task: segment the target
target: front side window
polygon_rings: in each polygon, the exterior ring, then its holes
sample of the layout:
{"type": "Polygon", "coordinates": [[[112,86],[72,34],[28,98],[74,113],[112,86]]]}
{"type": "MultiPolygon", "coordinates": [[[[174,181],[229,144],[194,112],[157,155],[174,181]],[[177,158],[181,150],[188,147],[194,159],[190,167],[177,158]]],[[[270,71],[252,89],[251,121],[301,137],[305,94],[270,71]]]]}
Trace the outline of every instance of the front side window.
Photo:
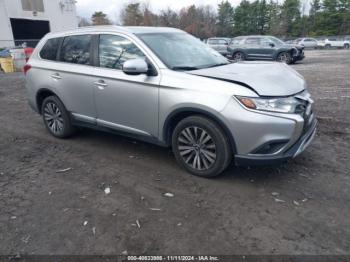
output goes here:
{"type": "Polygon", "coordinates": [[[262,38],[261,39],[260,45],[263,46],[267,47],[265,46],[271,46],[272,42],[269,38],[264,37],[262,38]]]}
{"type": "Polygon", "coordinates": [[[209,42],[209,44],[214,44],[212,45],[218,44],[219,40],[215,39],[210,39],[209,42]]]}
{"type": "Polygon", "coordinates": [[[220,45],[225,45],[229,43],[225,40],[223,39],[220,39],[219,42],[220,45]]]}
{"type": "Polygon", "coordinates": [[[123,37],[114,35],[100,35],[99,52],[99,59],[100,67],[121,70],[124,62],[131,59],[135,59],[139,58],[144,59],[146,58],[142,52],[134,43],[127,39],[123,37]]]}
{"type": "Polygon", "coordinates": [[[60,55],[60,61],[70,63],[76,64],[89,65],[90,63],[90,53],[91,39],[91,35],[78,35],[76,36],[70,36],[65,38],[62,45],[60,55]]]}
{"type": "Polygon", "coordinates": [[[57,57],[57,53],[59,46],[60,42],[62,38],[52,38],[54,39],[49,39],[45,44],[43,48],[41,49],[40,53],[40,57],[43,59],[55,61],[57,57]]]}
{"type": "Polygon", "coordinates": [[[241,43],[243,39],[242,37],[235,37],[237,38],[233,38],[231,42],[231,44],[236,45],[242,44],[241,43]]]}
{"type": "Polygon", "coordinates": [[[208,46],[189,34],[180,32],[178,33],[169,33],[152,33],[138,34],[138,36],[158,57],[168,68],[175,70],[192,70],[214,66],[228,63],[228,60],[208,46]]]}
{"type": "Polygon", "coordinates": [[[275,44],[277,46],[285,45],[284,44],[284,42],[279,39],[275,37],[269,37],[269,40],[275,44]]]}

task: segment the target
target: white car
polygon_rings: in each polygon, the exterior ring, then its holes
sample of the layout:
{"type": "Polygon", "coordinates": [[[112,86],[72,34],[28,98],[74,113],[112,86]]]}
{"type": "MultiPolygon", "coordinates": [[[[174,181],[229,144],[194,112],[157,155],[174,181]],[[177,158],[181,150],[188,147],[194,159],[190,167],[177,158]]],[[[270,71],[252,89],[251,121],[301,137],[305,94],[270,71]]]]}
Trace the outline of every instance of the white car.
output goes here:
{"type": "Polygon", "coordinates": [[[304,46],[306,48],[313,48],[311,49],[317,48],[318,44],[318,41],[316,39],[312,38],[300,38],[296,40],[295,39],[294,43],[300,45],[304,46]]]}
{"type": "Polygon", "coordinates": [[[350,41],[346,40],[341,40],[334,38],[328,38],[318,41],[318,45],[316,45],[320,48],[324,48],[328,49],[333,47],[340,48],[349,49],[350,45],[350,41]]]}

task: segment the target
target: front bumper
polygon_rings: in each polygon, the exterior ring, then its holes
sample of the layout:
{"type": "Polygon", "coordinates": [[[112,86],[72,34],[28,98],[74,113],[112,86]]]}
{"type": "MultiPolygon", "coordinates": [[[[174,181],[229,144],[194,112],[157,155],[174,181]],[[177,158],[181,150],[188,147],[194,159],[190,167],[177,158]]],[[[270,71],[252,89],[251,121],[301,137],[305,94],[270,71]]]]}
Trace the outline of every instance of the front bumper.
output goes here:
{"type": "Polygon", "coordinates": [[[293,55],[293,60],[295,61],[299,61],[304,59],[305,57],[304,49],[300,50],[298,50],[298,55],[297,53],[294,57],[293,55]]]}
{"type": "Polygon", "coordinates": [[[286,151],[282,153],[275,155],[235,155],[235,161],[236,165],[241,166],[247,166],[268,165],[279,164],[285,162],[290,159],[294,158],[303,152],[310,144],[314,138],[316,133],[317,121],[315,118],[310,126],[303,134],[294,145],[293,145],[286,151]]]}

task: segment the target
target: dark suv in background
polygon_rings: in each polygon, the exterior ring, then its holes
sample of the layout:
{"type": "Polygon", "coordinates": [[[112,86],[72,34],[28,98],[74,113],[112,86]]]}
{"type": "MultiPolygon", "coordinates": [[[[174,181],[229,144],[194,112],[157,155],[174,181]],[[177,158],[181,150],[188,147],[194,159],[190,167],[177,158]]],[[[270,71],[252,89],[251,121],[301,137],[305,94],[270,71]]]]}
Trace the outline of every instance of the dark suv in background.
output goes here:
{"type": "Polygon", "coordinates": [[[235,61],[250,60],[273,60],[290,64],[300,60],[304,59],[304,47],[299,45],[287,44],[281,40],[275,37],[271,36],[241,36],[239,37],[233,38],[228,48],[229,54],[229,58],[235,61]]]}

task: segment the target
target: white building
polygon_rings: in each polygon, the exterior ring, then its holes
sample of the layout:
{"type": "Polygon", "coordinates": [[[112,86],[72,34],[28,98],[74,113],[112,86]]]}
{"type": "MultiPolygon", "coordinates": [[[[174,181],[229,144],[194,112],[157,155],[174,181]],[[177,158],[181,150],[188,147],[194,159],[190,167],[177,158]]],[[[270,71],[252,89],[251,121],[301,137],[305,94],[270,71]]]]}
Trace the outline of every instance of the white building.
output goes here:
{"type": "Polygon", "coordinates": [[[26,42],[28,46],[35,46],[38,41],[47,33],[53,31],[58,31],[76,28],[78,24],[76,12],[75,0],[0,0],[0,47],[19,45],[26,42]]]}

